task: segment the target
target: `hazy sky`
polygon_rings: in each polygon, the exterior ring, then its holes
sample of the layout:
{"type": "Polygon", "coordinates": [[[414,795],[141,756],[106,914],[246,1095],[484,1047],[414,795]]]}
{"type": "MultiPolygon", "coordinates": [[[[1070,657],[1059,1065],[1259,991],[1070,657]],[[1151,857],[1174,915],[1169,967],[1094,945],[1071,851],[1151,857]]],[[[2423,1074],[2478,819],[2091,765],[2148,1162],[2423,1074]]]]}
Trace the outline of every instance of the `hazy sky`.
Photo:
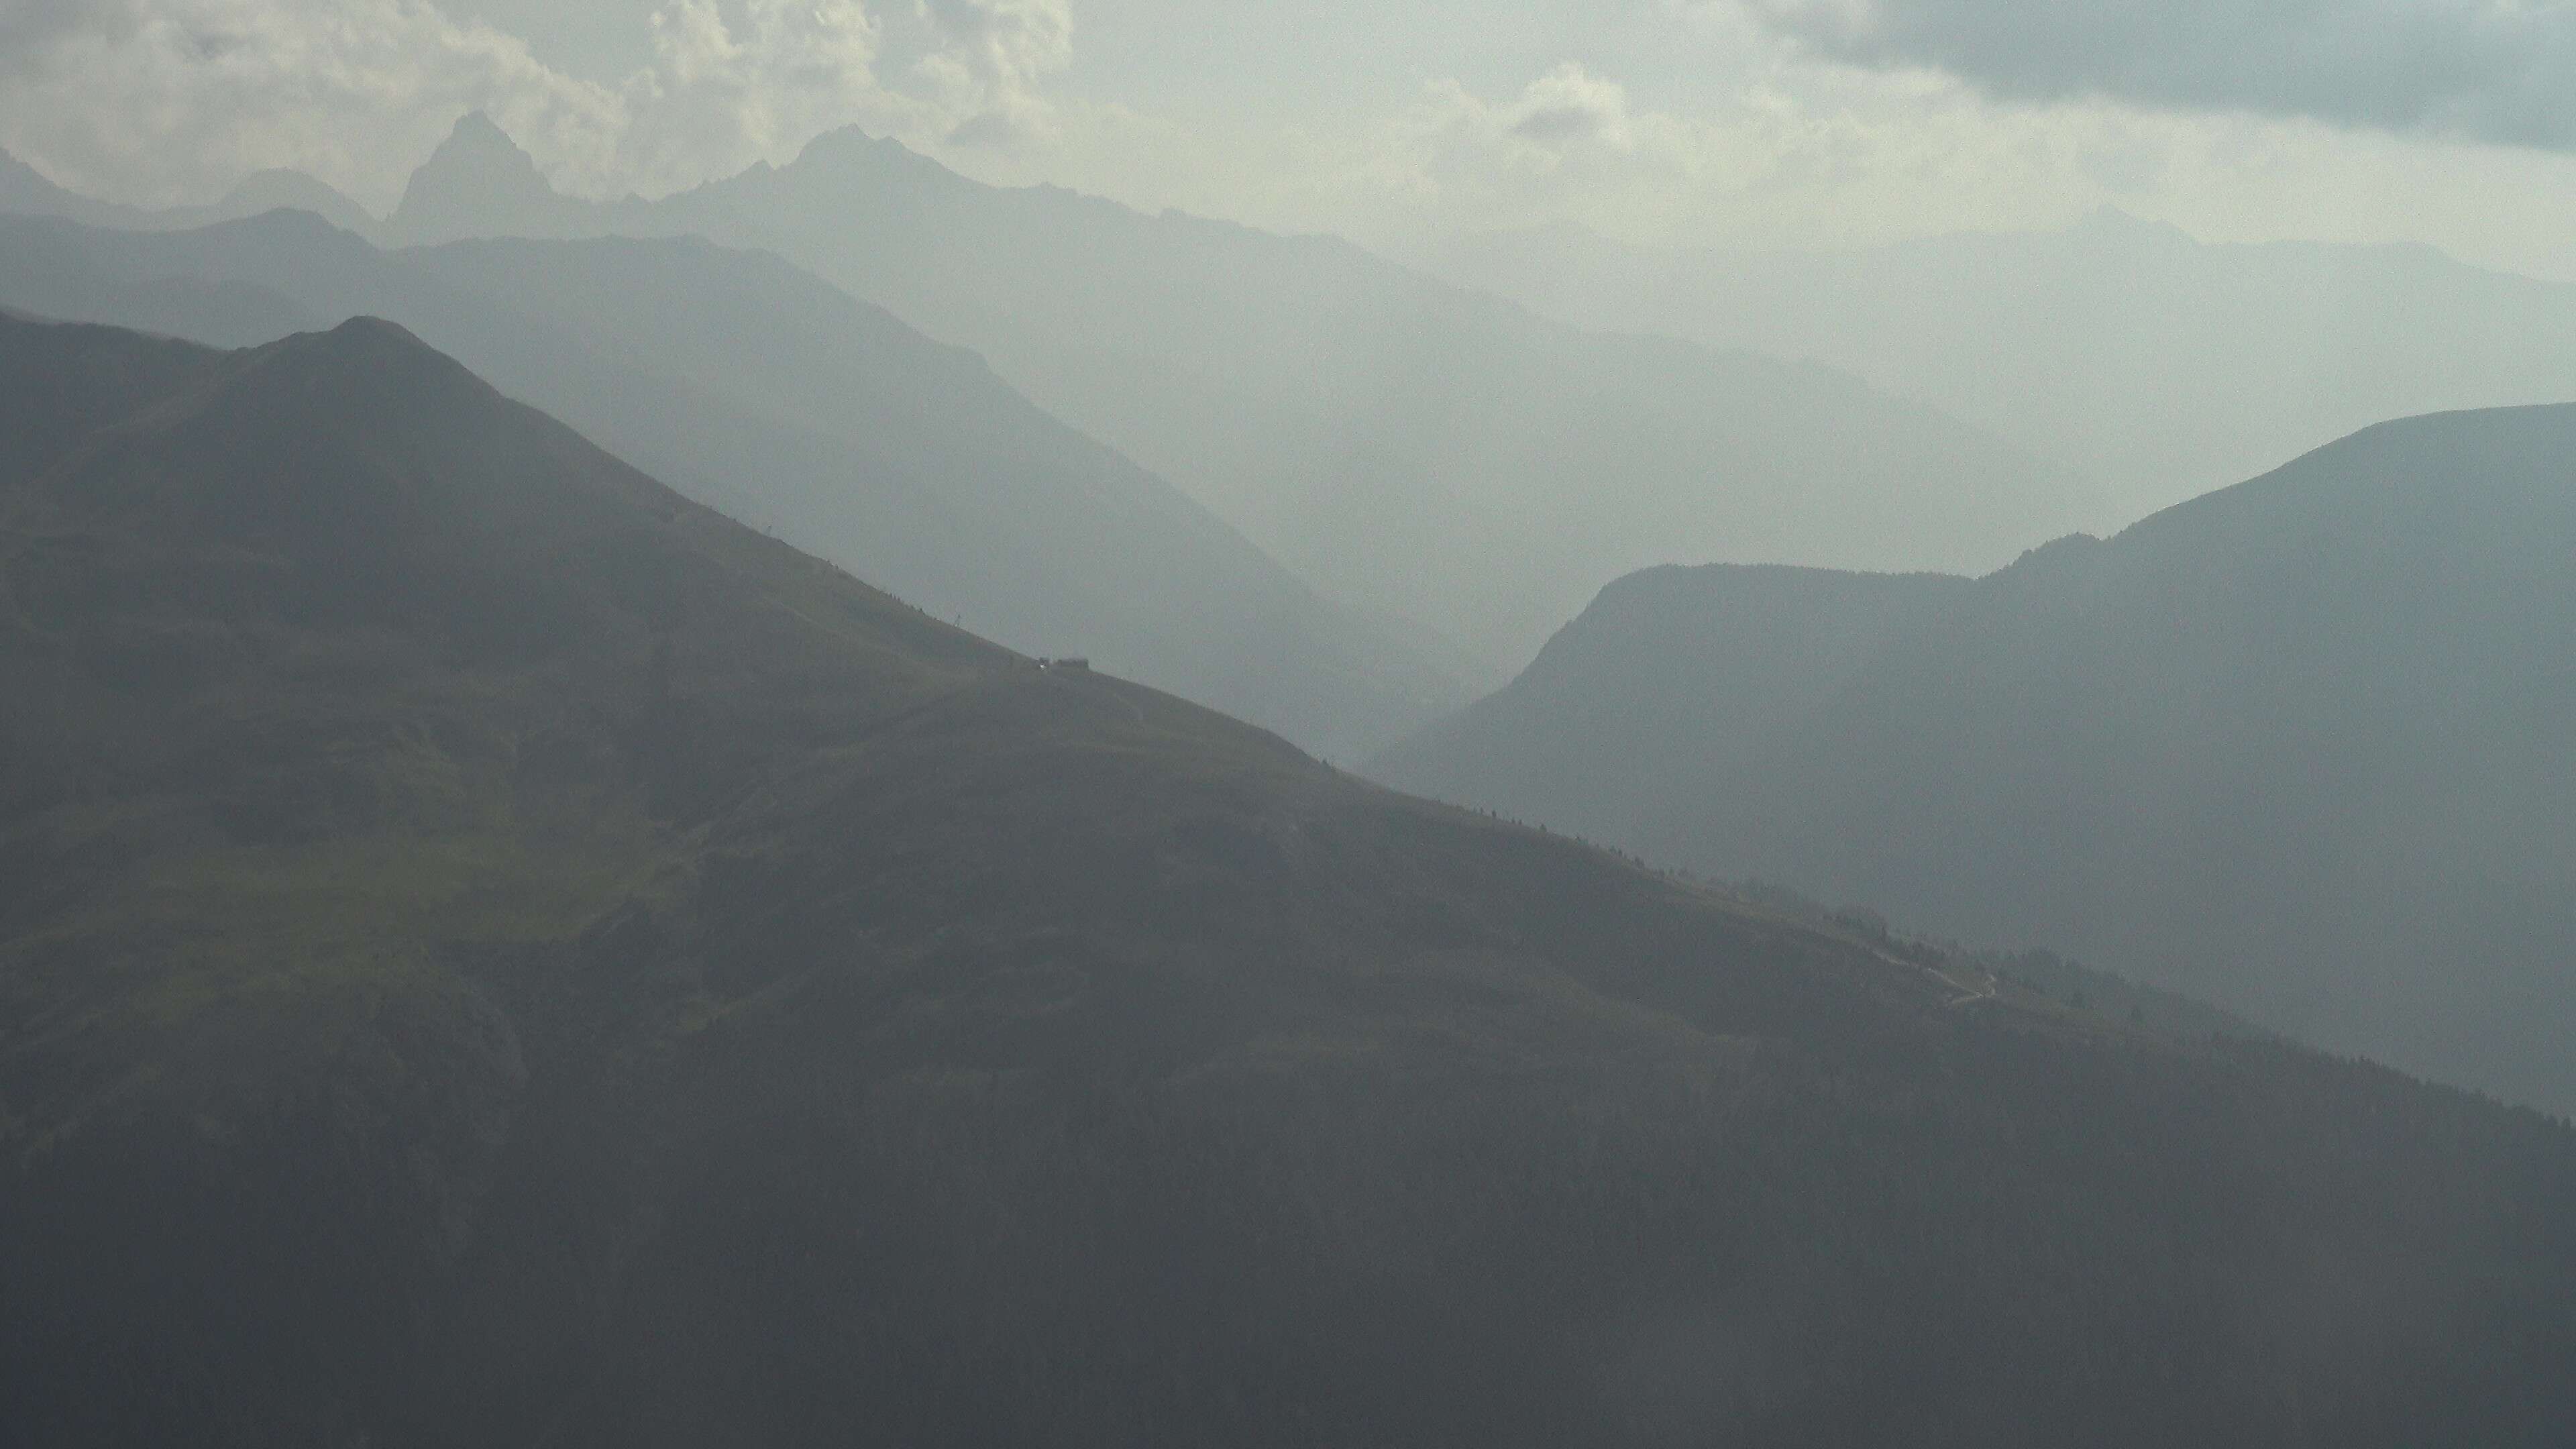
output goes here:
{"type": "Polygon", "coordinates": [[[68,185],[126,200],[208,199],[251,168],[311,169],[381,211],[462,109],[489,108],[569,190],[655,192],[794,152],[816,132],[852,122],[899,135],[988,180],[1053,180],[1130,201],[1400,243],[1447,231],[1571,220],[1632,239],[1668,243],[1835,244],[1941,230],[2051,226],[2112,203],[2212,238],[2417,239],[2518,270],[2576,276],[2576,3],[2560,0],[1321,0],[0,0],[0,143],[68,185]]]}

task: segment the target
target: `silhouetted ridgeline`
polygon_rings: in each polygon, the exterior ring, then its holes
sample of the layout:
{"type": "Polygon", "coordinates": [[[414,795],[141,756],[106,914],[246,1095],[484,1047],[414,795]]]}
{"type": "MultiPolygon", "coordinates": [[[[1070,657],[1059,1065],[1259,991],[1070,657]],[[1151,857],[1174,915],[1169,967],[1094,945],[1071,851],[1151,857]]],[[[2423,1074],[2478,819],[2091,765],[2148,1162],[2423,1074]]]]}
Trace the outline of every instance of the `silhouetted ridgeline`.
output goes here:
{"type": "Polygon", "coordinates": [[[2556,1445],[2576,1403],[2576,1136],[2543,1120],[2273,1044],[2175,1041],[1633,869],[1597,852],[1353,783],[1257,731],[1099,672],[1040,670],[676,496],[381,322],[226,355],[112,330],[0,326],[0,1440],[27,1445],[1399,1444],[2556,1445]]]}

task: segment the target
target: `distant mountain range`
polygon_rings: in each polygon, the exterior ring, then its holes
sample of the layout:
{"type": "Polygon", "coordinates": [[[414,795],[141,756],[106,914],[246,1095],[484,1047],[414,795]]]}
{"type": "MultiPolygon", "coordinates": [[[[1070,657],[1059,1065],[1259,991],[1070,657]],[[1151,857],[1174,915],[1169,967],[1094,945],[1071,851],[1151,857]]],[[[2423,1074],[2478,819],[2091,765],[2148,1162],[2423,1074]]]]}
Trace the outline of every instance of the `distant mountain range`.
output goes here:
{"type": "Polygon", "coordinates": [[[2576,1133],[2540,1118],[2269,1043],[2176,1035],[2068,1008],[1977,966],[1679,885],[1568,842],[1369,788],[1235,722],[1093,670],[1042,670],[672,493],[387,323],[363,320],[230,354],[114,329],[0,321],[0,1440],[27,1445],[1402,1444],[1940,1443],[1991,1446],[2556,1446],[2576,1402],[2576,1133]]]}
{"type": "Polygon", "coordinates": [[[2105,521],[2101,503],[1993,438],[1926,407],[1892,400],[1840,371],[1668,341],[1587,333],[1440,283],[1329,237],[1285,237],[1171,213],[1155,216],[1052,188],[999,189],[974,183],[899,145],[847,130],[817,139],[793,165],[751,171],[655,202],[592,205],[552,193],[528,157],[484,118],[469,116],[415,177],[391,224],[405,238],[691,234],[778,253],[944,340],[972,347],[1040,405],[1173,480],[1330,598],[1445,635],[1498,682],[1606,580],[1652,562],[1727,560],[1963,569],[1998,566],[2037,538],[2105,521]]]}
{"type": "Polygon", "coordinates": [[[1384,757],[1383,778],[1733,877],[1762,876],[1968,941],[2041,943],[2215,1001],[2320,1042],[2567,1112],[2576,1094],[2576,771],[2576,407],[2438,415],[2370,429],[2257,480],[2166,511],[2106,542],[2069,538],[1981,582],[1718,568],[1651,573],[1617,583],[1512,686],[1384,757]]]}
{"type": "Polygon", "coordinates": [[[386,253],[302,214],[280,213],[195,231],[145,234],[85,230],[49,220],[0,221],[0,302],[40,315],[123,324],[221,345],[250,345],[364,314],[397,319],[472,364],[514,395],[546,408],[702,500],[860,571],[943,618],[954,618],[1033,654],[1077,654],[1280,730],[1308,747],[1352,759],[1468,697],[1451,675],[1386,630],[1320,598],[1186,495],[1035,408],[964,351],[930,342],[892,317],[774,259],[680,239],[470,243],[386,253]]]}
{"type": "Polygon", "coordinates": [[[254,216],[279,208],[314,212],[341,228],[372,237],[378,235],[383,225],[356,202],[318,179],[300,172],[273,169],[252,173],[214,204],[165,208],[142,208],[95,200],[60,187],[20,160],[0,150],[0,215],[56,216],[94,226],[144,230],[182,230],[254,216]]]}
{"type": "Polygon", "coordinates": [[[1839,253],[1661,252],[1623,246],[1574,227],[1472,238],[1425,259],[1430,270],[1584,326],[1643,330],[1843,367],[1889,393],[1935,405],[2099,483],[2118,523],[2271,469],[2326,442],[2387,419],[2440,411],[2576,401],[2576,287],[2473,267],[2422,245],[2201,244],[2175,228],[2107,210],[2064,232],[1947,236],[1839,253]]]}

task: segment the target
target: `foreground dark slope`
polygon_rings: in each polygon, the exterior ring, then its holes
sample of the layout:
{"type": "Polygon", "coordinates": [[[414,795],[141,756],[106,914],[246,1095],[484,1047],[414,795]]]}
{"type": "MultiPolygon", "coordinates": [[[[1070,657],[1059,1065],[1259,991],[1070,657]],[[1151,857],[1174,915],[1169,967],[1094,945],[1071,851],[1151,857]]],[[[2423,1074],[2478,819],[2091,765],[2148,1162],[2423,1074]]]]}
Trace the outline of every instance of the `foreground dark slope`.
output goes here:
{"type": "MultiPolygon", "coordinates": [[[[2049,943],[2113,968],[2216,1000],[2310,1039],[2563,1110],[2575,1109],[2576,777],[2576,463],[2576,408],[2437,415],[2372,429],[2260,479],[2170,510],[2107,542],[2058,543],[1917,617],[1831,695],[1784,720],[1664,713],[1625,735],[1594,723],[1646,711],[1680,678],[1735,683],[1731,660],[1773,649],[1819,660],[1781,618],[1725,606],[1706,618],[1667,598],[1646,625],[1621,625],[1608,593],[1601,623],[1568,630],[1554,676],[1581,680],[1580,706],[1540,675],[1390,763],[1399,782],[1441,785],[1457,798],[1553,820],[1529,780],[1642,776],[1665,784],[1606,837],[1700,869],[1784,880],[1832,899],[1865,901],[1946,936],[2049,943]]],[[[1846,605],[1889,582],[1844,577],[1846,605]]]]}
{"type": "Polygon", "coordinates": [[[187,233],[142,235],[81,229],[58,222],[0,222],[0,300],[41,315],[138,327],[231,347],[368,315],[390,318],[696,499],[825,556],[922,607],[1035,654],[1076,654],[1284,732],[1312,750],[1351,755],[1381,746],[1463,697],[1463,690],[1377,629],[1329,604],[1196,502],[1016,395],[971,354],[932,343],[897,320],[774,258],[682,240],[483,242],[388,254],[308,216],[280,213],[187,233]]]}
{"type": "Polygon", "coordinates": [[[1038,403],[1189,490],[1289,568],[1343,603],[1424,624],[1469,648],[1499,681],[1605,581],[1647,564],[1719,558],[1860,566],[1978,568],[2000,565],[2032,537],[2100,524],[2090,503],[2011,448],[1940,413],[1879,395],[1842,372],[1660,339],[1590,334],[1436,282],[1331,237],[1289,237],[1173,213],[1153,215],[1053,188],[990,188],[856,129],[820,137],[791,166],[767,166],[651,203],[595,206],[552,195],[525,154],[476,116],[417,174],[396,225],[425,240],[478,235],[695,234],[774,251],[943,339],[972,347],[1038,403]]]}
{"type": "Polygon", "coordinates": [[[1974,1444],[2550,1444],[2576,1409],[2576,1138],[2540,1119],[2277,1047],[2179,1042],[2122,1030],[1635,872],[1598,853],[1360,786],[1255,731],[1112,678],[1040,672],[663,490],[381,323],[225,356],[103,329],[0,329],[0,1440],[34,1444],[1974,1444]]]}

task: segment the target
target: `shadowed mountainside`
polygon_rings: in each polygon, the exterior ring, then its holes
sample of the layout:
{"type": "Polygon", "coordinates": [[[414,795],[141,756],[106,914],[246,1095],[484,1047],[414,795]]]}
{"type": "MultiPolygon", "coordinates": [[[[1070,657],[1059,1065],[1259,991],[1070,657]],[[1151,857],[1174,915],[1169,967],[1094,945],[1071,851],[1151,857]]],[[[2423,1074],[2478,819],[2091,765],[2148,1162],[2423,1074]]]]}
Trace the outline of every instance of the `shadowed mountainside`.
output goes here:
{"type": "Polygon", "coordinates": [[[1680,802],[1705,799],[1744,766],[1746,755],[1781,730],[1801,725],[1895,642],[1944,614],[1974,591],[1971,580],[1949,575],[1869,575],[1784,567],[1709,565],[1648,570],[1613,583],[1511,685],[1385,752],[1369,772],[1431,797],[1475,803],[1605,842],[1631,842],[1680,802]]]}
{"type": "Polygon", "coordinates": [[[2576,1072],[2563,1048],[2576,1024],[2568,951],[2576,933],[2576,778],[2567,769],[2576,696],[2576,407],[2439,415],[2373,428],[2259,479],[2169,510],[2106,542],[2070,538],[1976,584],[1817,576],[1812,585],[1871,626],[1819,649],[1813,616],[1745,598],[1746,574],[1718,569],[1616,585],[1520,684],[1385,758],[1388,779],[1533,819],[1572,821],[1655,858],[1869,904],[1944,936],[2055,945],[2112,969],[2208,998],[2309,1039],[2562,1110],[2576,1107],[2576,1072]],[[1710,706],[1740,689],[1787,712],[1710,706]],[[1560,795],[1597,789],[1603,813],[1586,817],[1560,795]],[[1790,684],[1745,662],[1777,659],[1807,674],[1790,684]],[[1881,607],[1899,591],[1927,594],[1901,610],[1881,607]]]}
{"type": "Polygon", "coordinates": [[[2270,1044],[2163,1036],[2061,1009],[1981,973],[1673,884],[1586,849],[1361,785],[1244,726],[1102,674],[1039,670],[668,492],[383,322],[226,354],[104,329],[0,322],[0,1274],[0,1438],[48,1444],[1564,1444],[2551,1444],[2566,1423],[2576,1327],[2576,1135],[2539,1118],[2270,1044]]]}

